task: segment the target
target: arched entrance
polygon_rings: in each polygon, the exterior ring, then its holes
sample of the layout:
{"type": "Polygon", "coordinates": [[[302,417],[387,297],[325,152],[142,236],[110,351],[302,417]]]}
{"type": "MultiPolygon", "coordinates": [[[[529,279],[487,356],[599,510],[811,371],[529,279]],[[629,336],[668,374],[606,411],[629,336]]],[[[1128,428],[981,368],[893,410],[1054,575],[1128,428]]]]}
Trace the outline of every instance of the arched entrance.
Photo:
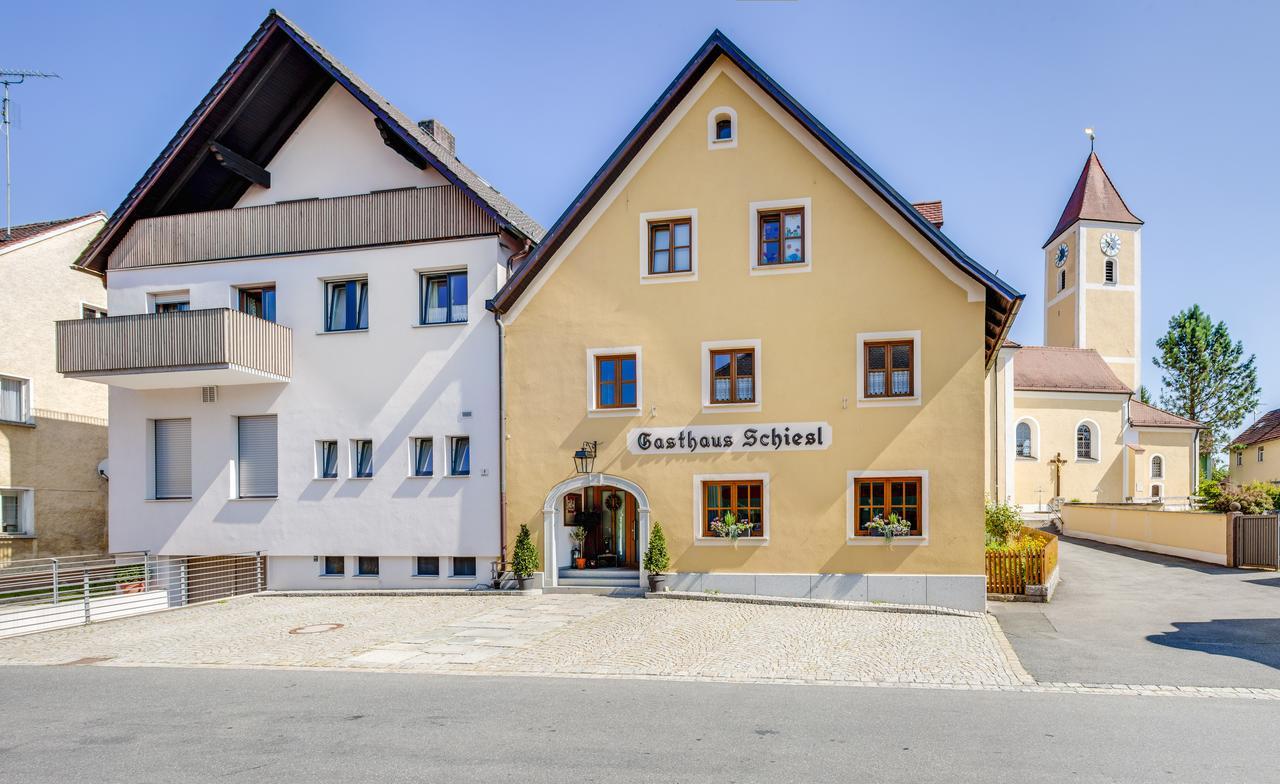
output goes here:
{"type": "Polygon", "coordinates": [[[561,569],[571,567],[570,558],[573,545],[569,535],[574,522],[565,518],[565,496],[573,494],[580,503],[598,503],[601,507],[600,529],[589,535],[591,545],[620,558],[623,563],[635,563],[638,574],[637,587],[645,584],[646,576],[639,566],[648,540],[650,510],[647,495],[638,485],[622,477],[595,473],[575,476],[556,485],[549,493],[544,504],[545,584],[557,587],[561,569]]]}

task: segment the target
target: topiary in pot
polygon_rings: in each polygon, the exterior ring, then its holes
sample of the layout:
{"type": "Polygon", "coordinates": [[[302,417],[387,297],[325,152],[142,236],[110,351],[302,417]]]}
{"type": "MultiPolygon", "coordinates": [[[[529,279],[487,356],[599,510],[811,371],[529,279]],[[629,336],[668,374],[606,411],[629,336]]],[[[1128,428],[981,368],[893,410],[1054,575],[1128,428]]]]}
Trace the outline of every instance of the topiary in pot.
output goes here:
{"type": "Polygon", "coordinates": [[[648,544],[643,560],[643,568],[648,574],[648,579],[651,592],[658,592],[664,587],[666,579],[665,571],[669,568],[670,561],[663,529],[660,523],[655,521],[651,530],[648,544]]]}
{"type": "Polygon", "coordinates": [[[516,540],[513,555],[513,570],[521,590],[526,590],[530,588],[532,583],[532,576],[539,568],[539,554],[532,542],[531,535],[526,524],[522,524],[516,540]]]}

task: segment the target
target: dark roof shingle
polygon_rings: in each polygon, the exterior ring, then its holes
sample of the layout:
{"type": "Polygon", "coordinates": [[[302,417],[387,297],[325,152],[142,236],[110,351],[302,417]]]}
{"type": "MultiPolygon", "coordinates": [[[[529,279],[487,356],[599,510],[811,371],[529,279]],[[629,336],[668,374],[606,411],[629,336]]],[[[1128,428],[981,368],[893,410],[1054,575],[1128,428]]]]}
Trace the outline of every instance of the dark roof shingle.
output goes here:
{"type": "Polygon", "coordinates": [[[0,250],[37,237],[76,222],[97,216],[106,217],[100,210],[89,214],[60,219],[13,226],[11,236],[6,237],[4,230],[0,227],[0,250]]]}
{"type": "Polygon", "coordinates": [[[1140,224],[1144,223],[1130,211],[1109,178],[1096,153],[1091,152],[1056,227],[1044,244],[1044,248],[1077,220],[1094,220],[1123,223],[1140,224]]]}
{"type": "Polygon", "coordinates": [[[1280,409],[1276,409],[1266,413],[1237,436],[1232,442],[1232,446],[1245,446],[1276,439],[1280,439],[1280,409]]]}

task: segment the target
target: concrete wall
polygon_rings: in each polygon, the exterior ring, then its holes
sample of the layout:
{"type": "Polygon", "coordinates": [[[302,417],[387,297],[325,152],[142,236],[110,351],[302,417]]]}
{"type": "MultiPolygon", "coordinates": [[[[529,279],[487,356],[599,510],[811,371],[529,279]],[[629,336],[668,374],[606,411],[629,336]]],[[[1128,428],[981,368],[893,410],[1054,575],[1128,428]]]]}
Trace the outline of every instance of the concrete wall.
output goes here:
{"type": "Polygon", "coordinates": [[[97,466],[107,455],[107,398],[105,388],[87,381],[64,379],[56,371],[54,321],[81,317],[83,304],[105,307],[107,298],[102,279],[69,267],[105,220],[94,218],[41,240],[0,254],[0,375],[29,379],[32,426],[0,423],[0,488],[24,489],[33,505],[34,536],[0,537],[0,560],[103,552],[106,542],[106,482],[98,476],[97,466]]]}
{"type": "Polygon", "coordinates": [[[1163,511],[1156,506],[1138,505],[1083,505],[1067,504],[1062,511],[1064,535],[1223,565],[1227,563],[1228,514],[1203,512],[1163,511]]]}
{"type": "Polygon", "coordinates": [[[346,558],[346,573],[342,576],[327,576],[322,574],[323,560],[310,557],[268,557],[268,590],[353,590],[468,589],[480,584],[489,585],[494,558],[477,559],[475,577],[452,577],[449,557],[440,557],[440,577],[415,576],[416,558],[403,556],[385,556],[380,559],[378,576],[361,576],[355,574],[355,558],[346,558]]]}

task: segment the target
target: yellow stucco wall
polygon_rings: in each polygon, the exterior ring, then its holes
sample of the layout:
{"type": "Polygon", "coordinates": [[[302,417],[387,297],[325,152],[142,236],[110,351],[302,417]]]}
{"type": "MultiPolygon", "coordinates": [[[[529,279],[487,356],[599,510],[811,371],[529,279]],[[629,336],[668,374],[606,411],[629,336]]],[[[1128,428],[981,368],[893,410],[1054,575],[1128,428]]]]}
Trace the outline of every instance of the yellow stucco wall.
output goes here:
{"type": "Polygon", "coordinates": [[[1280,484],[1280,438],[1248,446],[1243,449],[1240,466],[1236,464],[1237,459],[1235,450],[1228,453],[1228,461],[1229,481],[1237,487],[1255,481],[1262,481],[1280,484]],[[1258,461],[1258,446],[1263,447],[1263,462],[1258,461]]]}
{"type": "Polygon", "coordinates": [[[1165,511],[1148,506],[1087,506],[1065,505],[1062,512],[1065,535],[1100,539],[1100,540],[1219,563],[1225,563],[1227,540],[1227,515],[1218,513],[1165,511]]]}
{"type": "Polygon", "coordinates": [[[637,173],[558,264],[505,329],[509,536],[528,523],[543,553],[541,510],[550,488],[572,475],[571,453],[584,441],[599,441],[596,471],[624,477],[643,488],[668,537],[674,572],[982,574],[983,568],[983,304],[972,301],[726,75],[719,75],[637,173]],[[929,471],[928,544],[847,545],[848,470],[929,471]],[[834,442],[826,451],[635,456],[625,447],[628,430],[639,427],[828,421],[834,442]],[[768,472],[770,483],[770,540],[767,545],[696,546],[693,477],[699,474],[768,472]],[[921,331],[922,404],[902,407],[858,407],[855,396],[855,337],[859,332],[921,331]],[[749,275],[750,202],[791,198],[811,198],[812,269],[806,273],[749,275]],[[701,390],[702,341],[760,339],[761,411],[703,413],[701,390]],[[644,286],[639,274],[641,212],[697,209],[698,281],[644,286]],[[615,346],[642,347],[643,411],[628,417],[591,418],[588,414],[587,350],[615,346]],[[717,106],[732,106],[740,121],[736,149],[708,150],[707,116],[717,106]]]}
{"type": "Polygon", "coordinates": [[[1147,497],[1151,495],[1152,484],[1161,484],[1161,497],[1168,499],[1184,498],[1194,494],[1193,475],[1196,463],[1195,431],[1170,428],[1147,428],[1138,430],[1138,442],[1144,451],[1136,461],[1136,469],[1134,495],[1138,497],[1147,497]],[[1155,455],[1161,455],[1164,465],[1164,478],[1156,479],[1151,476],[1151,458],[1155,455]]]}
{"type": "Polygon", "coordinates": [[[1091,397],[1070,396],[1058,398],[1026,395],[1015,394],[1015,428],[1018,421],[1027,420],[1033,425],[1033,450],[1036,442],[1035,431],[1039,432],[1038,449],[1033,458],[1014,458],[1014,486],[1016,503],[1027,505],[1047,504],[1053,497],[1054,475],[1050,461],[1059,453],[1067,462],[1063,468],[1061,491],[1063,498],[1087,501],[1118,501],[1124,497],[1123,430],[1123,396],[1091,397]],[[1076,428],[1086,418],[1098,426],[1097,460],[1076,460],[1076,428]]]}
{"type": "Polygon", "coordinates": [[[95,222],[0,256],[0,374],[29,379],[34,427],[0,423],[0,487],[33,490],[35,538],[0,537],[0,561],[40,556],[103,552],[106,546],[106,483],[97,476],[97,464],[106,457],[107,387],[86,381],[63,379],[56,371],[54,320],[80,318],[82,303],[106,307],[106,292],[100,278],[70,269],[70,265],[102,224],[95,222]]]}
{"type": "Polygon", "coordinates": [[[1115,226],[1105,227],[1084,226],[1080,230],[1084,238],[1086,282],[1085,309],[1085,345],[1094,349],[1105,358],[1120,380],[1136,391],[1139,380],[1139,371],[1136,362],[1109,361],[1122,358],[1133,360],[1137,355],[1138,295],[1135,285],[1138,281],[1136,263],[1138,245],[1136,232],[1115,226]],[[1117,234],[1122,242],[1116,257],[1117,282],[1112,286],[1105,283],[1105,257],[1100,246],[1101,238],[1109,232],[1117,234]]]}
{"type": "Polygon", "coordinates": [[[1077,246],[1077,231],[1070,230],[1044,248],[1044,303],[1054,303],[1046,306],[1044,318],[1044,345],[1073,347],[1076,341],[1077,297],[1079,290],[1077,278],[1078,259],[1077,246]],[[1068,253],[1062,269],[1067,275],[1065,291],[1071,292],[1058,301],[1054,301],[1061,293],[1057,285],[1060,270],[1055,265],[1058,248],[1063,242],[1068,245],[1068,253]]]}

